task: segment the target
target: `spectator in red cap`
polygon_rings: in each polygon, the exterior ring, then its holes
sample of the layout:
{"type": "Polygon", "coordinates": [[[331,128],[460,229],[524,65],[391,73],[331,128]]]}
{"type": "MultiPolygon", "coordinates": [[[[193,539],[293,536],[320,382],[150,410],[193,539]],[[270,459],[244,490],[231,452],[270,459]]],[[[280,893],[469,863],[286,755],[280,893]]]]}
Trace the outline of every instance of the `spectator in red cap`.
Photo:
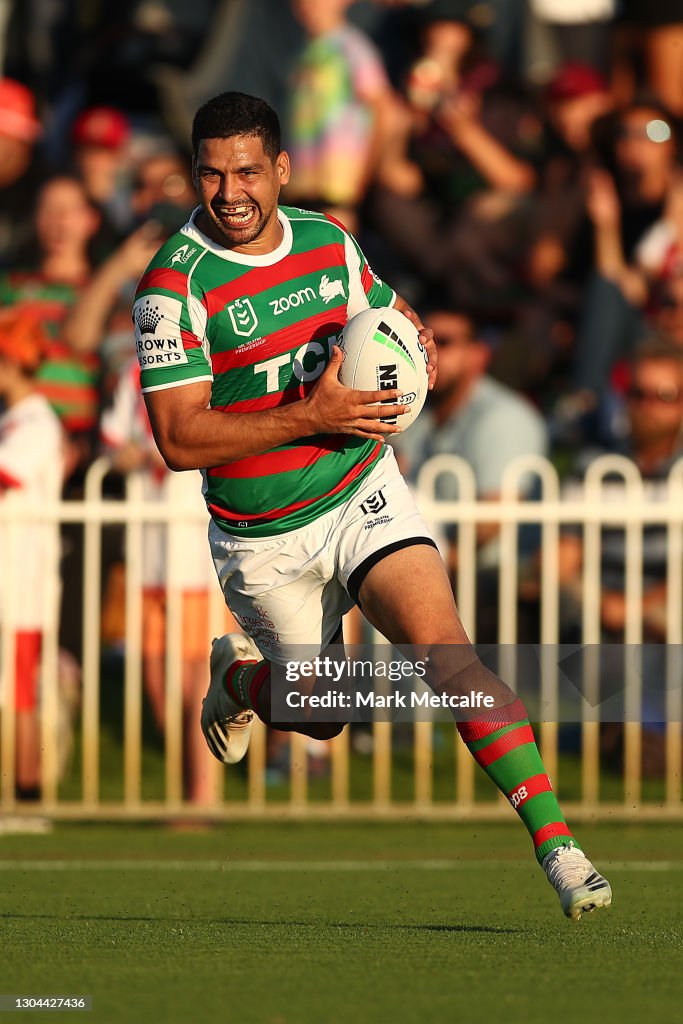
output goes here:
{"type": "Polygon", "coordinates": [[[591,139],[591,129],[596,118],[605,114],[613,108],[613,101],[606,78],[591,66],[578,62],[567,62],[559,68],[547,87],[546,96],[550,118],[556,131],[569,148],[576,151],[584,152],[588,149],[591,139]]]}
{"type": "Polygon", "coordinates": [[[118,109],[106,106],[98,106],[83,111],[75,121],[72,131],[75,167],[83,181],[90,198],[100,209],[105,219],[119,236],[131,227],[131,214],[129,198],[130,159],[129,144],[131,130],[128,118],[118,109]]]}
{"type": "Polygon", "coordinates": [[[32,214],[36,191],[41,176],[36,165],[34,148],[42,130],[36,113],[34,96],[26,86],[10,78],[0,78],[0,268],[7,265],[16,252],[27,243],[31,233],[32,214]]]}
{"type": "Polygon", "coordinates": [[[32,144],[41,133],[41,126],[36,114],[34,97],[30,90],[22,84],[10,78],[2,78],[0,82],[0,110],[2,110],[2,118],[0,122],[0,134],[4,137],[8,137],[32,144]]]}
{"type": "Polygon", "coordinates": [[[72,133],[72,140],[76,146],[98,147],[110,150],[119,150],[130,138],[130,125],[128,120],[122,112],[113,107],[101,106],[91,108],[81,113],[75,122],[72,133]]]}

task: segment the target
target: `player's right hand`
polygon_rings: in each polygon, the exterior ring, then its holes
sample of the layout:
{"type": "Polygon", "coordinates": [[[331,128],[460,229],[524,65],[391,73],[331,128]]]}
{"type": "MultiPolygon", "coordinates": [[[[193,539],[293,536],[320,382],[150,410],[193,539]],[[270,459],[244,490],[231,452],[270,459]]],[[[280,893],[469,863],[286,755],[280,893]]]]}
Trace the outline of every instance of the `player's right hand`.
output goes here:
{"type": "Polygon", "coordinates": [[[343,433],[383,441],[387,436],[402,431],[399,423],[382,423],[380,417],[398,418],[408,411],[406,406],[394,404],[403,394],[399,389],[368,391],[361,391],[346,387],[339,381],[338,376],[343,360],[342,350],[335,344],[328,365],[312,390],[305,400],[313,428],[310,433],[343,433]]]}

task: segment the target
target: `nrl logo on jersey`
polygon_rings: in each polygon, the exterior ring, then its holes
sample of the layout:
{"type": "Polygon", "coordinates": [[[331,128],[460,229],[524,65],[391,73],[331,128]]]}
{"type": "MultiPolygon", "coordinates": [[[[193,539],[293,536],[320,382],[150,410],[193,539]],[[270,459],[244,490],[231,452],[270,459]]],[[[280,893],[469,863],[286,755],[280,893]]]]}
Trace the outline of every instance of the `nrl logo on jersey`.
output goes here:
{"type": "Polygon", "coordinates": [[[257,328],[259,321],[251,301],[248,297],[243,297],[225,306],[225,310],[228,312],[234,330],[237,335],[245,337],[251,336],[257,328]]]}
{"type": "Polygon", "coordinates": [[[337,296],[345,299],[345,294],[343,284],[341,280],[331,281],[326,273],[321,280],[319,288],[319,295],[327,305],[333,298],[337,296]]]}
{"type": "Polygon", "coordinates": [[[186,244],[179,247],[170,257],[169,264],[172,267],[178,264],[184,265],[197,250],[196,247],[191,247],[187,244],[186,244]]]}

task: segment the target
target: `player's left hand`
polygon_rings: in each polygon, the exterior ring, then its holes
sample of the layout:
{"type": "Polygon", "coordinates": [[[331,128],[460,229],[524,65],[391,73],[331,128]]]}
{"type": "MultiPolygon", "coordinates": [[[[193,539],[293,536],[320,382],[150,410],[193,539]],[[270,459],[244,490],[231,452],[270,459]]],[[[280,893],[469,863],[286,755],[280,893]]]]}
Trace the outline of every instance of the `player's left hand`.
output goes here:
{"type": "Polygon", "coordinates": [[[419,333],[419,339],[426,351],[428,359],[427,367],[428,379],[428,387],[430,391],[433,387],[437,373],[438,354],[436,344],[434,340],[434,334],[432,329],[424,326],[418,314],[410,307],[405,305],[403,306],[397,306],[402,314],[406,316],[414,325],[419,333]]]}

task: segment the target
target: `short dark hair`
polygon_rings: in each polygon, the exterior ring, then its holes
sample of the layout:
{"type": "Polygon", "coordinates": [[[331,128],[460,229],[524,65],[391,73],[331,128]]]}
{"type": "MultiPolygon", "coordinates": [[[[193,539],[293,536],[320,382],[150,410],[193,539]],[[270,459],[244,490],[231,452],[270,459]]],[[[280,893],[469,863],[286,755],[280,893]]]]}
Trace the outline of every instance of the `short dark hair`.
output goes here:
{"type": "Polygon", "coordinates": [[[228,138],[241,135],[261,137],[264,150],[271,160],[275,161],[281,150],[281,130],[278,116],[274,109],[264,100],[241,92],[230,91],[221,94],[209,100],[199,108],[194,117],[192,128],[192,143],[194,154],[198,152],[200,142],[205,139],[216,138],[228,138]]]}

